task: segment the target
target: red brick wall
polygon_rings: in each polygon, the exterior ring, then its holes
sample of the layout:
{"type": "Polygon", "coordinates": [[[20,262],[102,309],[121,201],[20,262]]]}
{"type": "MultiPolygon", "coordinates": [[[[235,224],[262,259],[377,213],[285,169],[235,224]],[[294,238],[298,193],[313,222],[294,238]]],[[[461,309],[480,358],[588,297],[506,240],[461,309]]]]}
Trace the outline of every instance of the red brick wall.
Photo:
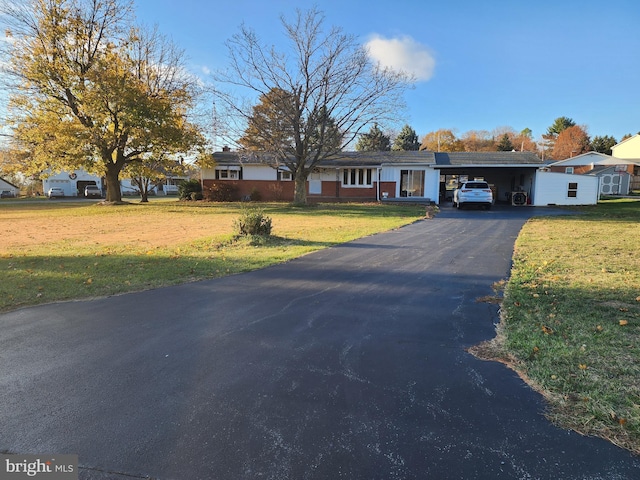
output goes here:
{"type": "Polygon", "coordinates": [[[396,183],[394,182],[380,182],[380,194],[382,198],[382,192],[388,192],[388,198],[395,198],[396,187],[396,183]]]}
{"type": "MultiPolygon", "coordinates": [[[[222,184],[233,185],[236,191],[234,200],[240,200],[244,197],[250,195],[254,189],[258,191],[262,201],[293,201],[294,195],[294,181],[288,181],[242,180],[217,180],[205,179],[204,184],[205,190],[217,184],[222,184]]],[[[309,195],[307,189],[308,200],[313,201],[374,201],[377,197],[377,184],[374,182],[373,186],[369,188],[351,188],[343,187],[339,181],[322,181],[321,195],[309,195]]],[[[394,196],[395,186],[395,182],[388,182],[389,199],[394,196]]]]}
{"type": "Polygon", "coordinates": [[[255,190],[259,193],[262,201],[292,201],[294,196],[294,181],[275,181],[253,180],[204,180],[204,185],[205,189],[217,184],[225,184],[235,186],[236,194],[234,200],[241,200],[243,197],[248,196],[255,190]]]}

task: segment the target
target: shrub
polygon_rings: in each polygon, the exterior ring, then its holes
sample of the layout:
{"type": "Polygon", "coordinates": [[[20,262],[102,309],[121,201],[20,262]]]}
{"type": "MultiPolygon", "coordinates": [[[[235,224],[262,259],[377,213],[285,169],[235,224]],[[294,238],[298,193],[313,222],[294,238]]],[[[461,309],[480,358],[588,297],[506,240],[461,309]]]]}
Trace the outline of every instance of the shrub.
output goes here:
{"type": "Polygon", "coordinates": [[[251,235],[256,235],[267,236],[271,234],[272,224],[272,219],[264,214],[264,212],[260,209],[245,209],[239,218],[234,221],[234,228],[237,234],[242,236],[251,235]]]}
{"type": "Polygon", "coordinates": [[[210,201],[219,202],[230,202],[236,200],[237,196],[237,188],[234,184],[221,182],[213,185],[207,188],[205,194],[205,198],[210,201]]]}
{"type": "Polygon", "coordinates": [[[200,183],[197,179],[192,179],[181,181],[178,188],[179,198],[182,200],[189,200],[193,199],[192,194],[195,193],[202,193],[202,187],[200,183]]]}
{"type": "Polygon", "coordinates": [[[251,191],[249,195],[250,200],[256,202],[262,200],[262,196],[259,190],[255,187],[251,190],[251,191]]]}

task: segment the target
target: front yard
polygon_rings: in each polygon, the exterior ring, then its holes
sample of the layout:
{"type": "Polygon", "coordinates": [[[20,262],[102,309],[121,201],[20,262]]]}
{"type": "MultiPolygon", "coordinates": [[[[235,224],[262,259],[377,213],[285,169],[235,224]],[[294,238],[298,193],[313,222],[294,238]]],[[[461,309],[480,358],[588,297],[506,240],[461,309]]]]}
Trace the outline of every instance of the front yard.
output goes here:
{"type": "Polygon", "coordinates": [[[272,237],[264,241],[233,238],[233,222],[248,204],[224,204],[200,202],[180,202],[173,199],[155,199],[148,204],[132,203],[128,205],[105,207],[85,202],[59,201],[3,202],[0,206],[0,223],[2,227],[0,247],[0,268],[3,273],[0,285],[0,312],[24,306],[61,300],[110,295],[238,273],[289,260],[309,252],[410,223],[425,216],[425,207],[380,205],[334,204],[296,209],[286,204],[259,204],[265,214],[273,218],[272,237]]]}

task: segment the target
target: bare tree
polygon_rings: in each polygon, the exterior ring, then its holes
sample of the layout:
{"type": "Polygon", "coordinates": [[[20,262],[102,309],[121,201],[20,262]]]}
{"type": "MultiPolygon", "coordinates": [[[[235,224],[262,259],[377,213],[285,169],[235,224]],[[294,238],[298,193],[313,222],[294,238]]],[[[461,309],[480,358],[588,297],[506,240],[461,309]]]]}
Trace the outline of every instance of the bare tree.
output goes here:
{"type": "Polygon", "coordinates": [[[295,181],[295,204],[306,204],[306,183],[308,176],[320,161],[336,153],[352,141],[365,126],[397,119],[404,91],[410,86],[411,80],[406,74],[390,70],[372,62],[367,52],[354,38],[335,26],[324,32],[324,15],[316,9],[304,12],[299,10],[291,23],[281,16],[281,21],[290,46],[289,53],[280,52],[261,43],[253,31],[243,26],[227,43],[230,62],[227,70],[218,74],[217,81],[251,96],[252,101],[247,101],[234,92],[216,92],[222,104],[226,106],[228,119],[236,128],[231,130],[239,139],[249,132],[260,139],[259,145],[264,160],[284,164],[292,171],[295,181]],[[273,92],[287,92],[276,96],[278,99],[287,98],[287,105],[262,106],[273,114],[274,110],[280,115],[279,124],[286,123],[287,136],[262,122],[253,122],[255,98],[259,98],[262,103],[274,97],[273,92]],[[336,142],[336,131],[340,132],[341,142],[336,142]]]}

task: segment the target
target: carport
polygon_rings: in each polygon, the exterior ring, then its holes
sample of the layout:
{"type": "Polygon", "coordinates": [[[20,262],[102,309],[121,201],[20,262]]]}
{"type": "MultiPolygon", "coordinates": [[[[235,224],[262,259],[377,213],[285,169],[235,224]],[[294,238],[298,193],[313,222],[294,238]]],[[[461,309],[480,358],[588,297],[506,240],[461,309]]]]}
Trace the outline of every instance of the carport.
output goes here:
{"type": "Polygon", "coordinates": [[[452,192],[457,182],[476,179],[483,179],[491,185],[496,203],[517,205],[531,203],[535,189],[536,173],[544,163],[532,152],[435,152],[436,164],[434,168],[440,171],[440,202],[451,201],[452,192]],[[514,192],[524,193],[525,195],[513,196],[514,192]]]}

